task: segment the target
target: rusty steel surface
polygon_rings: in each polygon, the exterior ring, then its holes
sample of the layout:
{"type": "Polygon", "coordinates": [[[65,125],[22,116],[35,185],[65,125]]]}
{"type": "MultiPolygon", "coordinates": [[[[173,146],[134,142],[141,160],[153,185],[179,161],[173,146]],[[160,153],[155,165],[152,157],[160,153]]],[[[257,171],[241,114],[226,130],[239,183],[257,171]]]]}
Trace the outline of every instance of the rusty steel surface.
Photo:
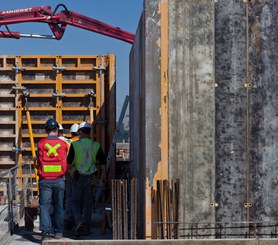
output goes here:
{"type": "Polygon", "coordinates": [[[132,239],[132,240],[136,238],[136,224],[135,224],[137,216],[134,207],[136,207],[136,190],[134,189],[136,186],[136,179],[129,180],[121,179],[112,179],[112,205],[113,227],[113,240],[123,240],[132,239]],[[128,190],[130,190],[130,194],[128,190]]]}

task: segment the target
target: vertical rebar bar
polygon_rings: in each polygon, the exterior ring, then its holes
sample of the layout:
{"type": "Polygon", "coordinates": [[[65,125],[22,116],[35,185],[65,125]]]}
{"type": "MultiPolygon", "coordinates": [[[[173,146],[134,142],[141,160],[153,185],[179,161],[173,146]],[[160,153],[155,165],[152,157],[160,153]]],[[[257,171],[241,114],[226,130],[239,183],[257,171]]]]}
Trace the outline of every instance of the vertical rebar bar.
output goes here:
{"type": "Polygon", "coordinates": [[[134,208],[134,200],[135,200],[134,196],[135,192],[134,185],[134,177],[131,181],[130,196],[130,239],[135,239],[135,226],[134,215],[136,211],[134,208]]]}
{"type": "Polygon", "coordinates": [[[136,233],[137,215],[137,179],[133,178],[131,181],[131,205],[132,209],[131,214],[131,239],[135,239],[137,238],[136,233]]]}
{"type": "Polygon", "coordinates": [[[253,228],[254,226],[254,238],[258,238],[256,236],[256,224],[255,222],[253,228]]]}
{"type": "Polygon", "coordinates": [[[117,214],[117,210],[116,193],[116,183],[114,179],[112,181],[112,218],[113,240],[118,239],[117,232],[117,225],[116,221],[118,220],[116,220],[117,214]]]}
{"type": "Polygon", "coordinates": [[[123,200],[123,239],[128,239],[128,218],[127,201],[127,180],[123,180],[122,183],[123,200]]]}
{"type": "Polygon", "coordinates": [[[8,212],[9,226],[11,234],[15,233],[14,232],[13,221],[13,201],[12,188],[12,184],[11,173],[12,172],[8,171],[8,180],[9,178],[8,185],[8,206],[9,206],[8,210],[9,210],[8,212]]]}
{"type": "Polygon", "coordinates": [[[121,240],[122,240],[122,229],[123,231],[122,226],[123,226],[122,221],[122,191],[121,184],[122,184],[121,180],[117,180],[117,198],[118,218],[117,216],[118,224],[118,239],[121,240]]]}
{"type": "Polygon", "coordinates": [[[196,239],[198,239],[198,231],[199,227],[198,226],[198,221],[196,224],[196,239]]]}

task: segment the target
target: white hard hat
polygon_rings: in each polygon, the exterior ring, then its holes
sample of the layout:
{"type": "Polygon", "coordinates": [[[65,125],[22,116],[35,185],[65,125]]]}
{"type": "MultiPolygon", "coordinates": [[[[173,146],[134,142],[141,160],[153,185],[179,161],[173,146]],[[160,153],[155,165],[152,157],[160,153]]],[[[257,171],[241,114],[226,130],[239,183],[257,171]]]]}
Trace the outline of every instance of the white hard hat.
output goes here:
{"type": "Polygon", "coordinates": [[[70,133],[76,133],[78,131],[79,125],[76,123],[72,125],[70,129],[70,133]]]}
{"type": "Polygon", "coordinates": [[[63,130],[63,128],[61,124],[58,124],[59,127],[58,130],[63,130]]]}
{"type": "Polygon", "coordinates": [[[78,130],[82,129],[83,128],[87,128],[91,129],[91,125],[90,124],[86,122],[83,122],[79,124],[78,130]]]}

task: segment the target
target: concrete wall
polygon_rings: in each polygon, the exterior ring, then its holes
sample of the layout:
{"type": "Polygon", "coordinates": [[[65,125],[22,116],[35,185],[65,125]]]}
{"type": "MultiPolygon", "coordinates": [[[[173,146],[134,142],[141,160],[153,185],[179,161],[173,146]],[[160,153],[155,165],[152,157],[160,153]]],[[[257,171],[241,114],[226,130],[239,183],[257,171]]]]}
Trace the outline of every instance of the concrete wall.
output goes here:
{"type": "MultiPolygon", "coordinates": [[[[278,3],[274,1],[251,1],[248,5],[242,1],[219,1],[215,6],[216,15],[215,28],[215,70],[217,87],[215,91],[216,111],[216,191],[216,200],[219,204],[216,215],[217,221],[233,222],[252,221],[268,223],[276,221],[278,216],[277,201],[277,167],[278,157],[277,153],[278,147],[277,142],[278,136],[277,131],[278,127],[277,118],[278,99],[277,88],[277,70],[278,56],[276,51],[278,43],[277,34],[278,3]]],[[[266,229],[260,229],[260,232],[266,232],[266,229]]]]}
{"type": "MultiPolygon", "coordinates": [[[[171,180],[180,179],[179,220],[186,222],[263,222],[267,224],[278,219],[277,197],[278,169],[277,171],[278,151],[278,111],[277,81],[278,45],[277,31],[278,23],[278,2],[259,0],[255,1],[165,0],[145,1],[142,18],[139,24],[135,43],[131,52],[131,83],[130,88],[131,102],[131,156],[133,175],[139,178],[140,211],[144,212],[145,216],[140,215],[140,222],[147,235],[151,214],[150,189],[156,188],[155,180],[167,178],[171,180]],[[167,16],[168,20],[165,25],[164,5],[167,5],[167,16]],[[167,42],[163,42],[166,29],[168,31],[167,42]],[[167,61],[167,68],[164,72],[165,56],[167,61]],[[163,117],[167,112],[167,120],[163,117]],[[167,94],[162,89],[167,88],[167,94]]],[[[262,233],[267,231],[258,229],[262,233]]]]}
{"type": "Polygon", "coordinates": [[[246,24],[245,20],[246,12],[246,5],[243,1],[227,2],[219,1],[215,6],[215,81],[218,85],[215,89],[216,119],[215,129],[216,145],[215,143],[216,179],[216,193],[215,200],[219,205],[216,209],[216,221],[221,222],[237,222],[246,221],[246,211],[243,204],[247,202],[246,197],[246,173],[247,153],[246,149],[247,139],[247,113],[248,89],[244,86],[246,79],[246,24]]]}
{"type": "Polygon", "coordinates": [[[185,1],[181,0],[177,1],[169,1],[169,118],[169,170],[171,179],[179,178],[181,187],[180,190],[180,218],[189,222],[194,222],[198,220],[208,220],[214,223],[214,209],[211,205],[214,200],[214,183],[215,176],[214,146],[215,142],[214,135],[215,116],[214,83],[214,44],[213,40],[214,32],[214,2],[203,0],[197,1],[191,0],[185,1]]]}
{"type": "Polygon", "coordinates": [[[253,204],[251,218],[255,220],[268,221],[277,221],[278,217],[278,191],[277,187],[278,179],[278,117],[278,74],[277,70],[278,64],[278,54],[277,50],[278,44],[277,32],[278,26],[278,1],[259,1],[250,5],[248,12],[249,17],[248,30],[249,43],[248,47],[250,51],[249,57],[248,70],[249,79],[253,87],[249,91],[250,106],[249,129],[250,134],[249,149],[250,155],[249,160],[250,180],[250,200],[253,204]]]}
{"type": "Polygon", "coordinates": [[[150,199],[146,199],[146,190],[150,191],[150,188],[153,184],[154,173],[157,171],[157,164],[161,158],[161,154],[159,146],[161,141],[160,136],[160,98],[159,94],[160,88],[160,49],[155,40],[158,40],[160,36],[160,29],[157,24],[160,19],[158,12],[158,6],[159,0],[150,3],[147,1],[144,6],[144,10],[142,15],[136,35],[136,39],[131,52],[130,57],[131,82],[130,85],[130,113],[131,137],[132,139],[130,148],[131,166],[132,174],[138,178],[138,229],[138,233],[141,238],[145,236],[145,215],[150,209],[145,210],[147,201],[150,205],[150,199]],[[146,34],[151,32],[151,35],[146,34]]]}

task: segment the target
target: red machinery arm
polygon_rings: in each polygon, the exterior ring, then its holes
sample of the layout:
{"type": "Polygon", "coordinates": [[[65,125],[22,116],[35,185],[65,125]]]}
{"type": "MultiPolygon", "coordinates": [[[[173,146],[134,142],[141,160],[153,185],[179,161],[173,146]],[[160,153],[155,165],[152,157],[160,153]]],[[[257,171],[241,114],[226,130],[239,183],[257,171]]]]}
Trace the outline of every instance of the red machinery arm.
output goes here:
{"type": "Polygon", "coordinates": [[[63,36],[67,25],[71,25],[80,28],[84,29],[114,38],[130,43],[134,43],[134,34],[124,31],[117,27],[114,27],[99,21],[69,10],[63,4],[59,4],[53,12],[50,6],[46,6],[29,8],[19,9],[4,11],[0,11],[0,26],[4,25],[8,29],[5,31],[0,31],[0,38],[16,38],[25,37],[50,38],[60,40],[63,36]],[[8,27],[8,25],[21,23],[25,23],[27,22],[40,22],[48,24],[54,36],[46,35],[22,34],[18,32],[11,32],[8,27]],[[57,9],[61,6],[65,8],[63,11],[56,13],[57,9]]]}

